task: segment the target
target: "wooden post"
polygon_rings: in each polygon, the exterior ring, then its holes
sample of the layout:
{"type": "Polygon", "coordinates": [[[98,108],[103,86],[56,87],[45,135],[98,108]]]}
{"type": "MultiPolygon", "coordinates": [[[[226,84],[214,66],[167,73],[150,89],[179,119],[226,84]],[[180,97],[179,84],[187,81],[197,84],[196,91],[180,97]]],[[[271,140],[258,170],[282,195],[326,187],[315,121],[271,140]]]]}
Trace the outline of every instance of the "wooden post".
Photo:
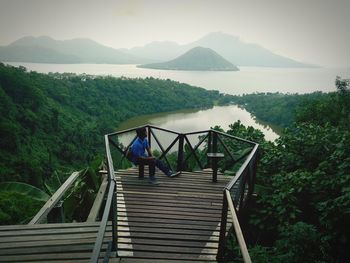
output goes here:
{"type": "MultiPolygon", "coordinates": [[[[209,131],[208,134],[208,141],[207,154],[210,153],[212,153],[212,131],[209,131]]],[[[208,159],[207,162],[207,167],[211,167],[210,159],[208,159]]]]}
{"type": "Polygon", "coordinates": [[[151,128],[149,125],[147,131],[148,129],[148,136],[149,146],[151,149],[151,136],[152,138],[151,128]]]}
{"type": "MultiPolygon", "coordinates": [[[[213,182],[217,182],[217,181],[218,159],[216,158],[211,158],[213,174],[212,179],[213,182]]],[[[211,133],[213,134],[212,149],[212,153],[216,154],[217,152],[217,148],[218,134],[215,132],[211,133]]]]}
{"type": "Polygon", "coordinates": [[[217,182],[217,177],[218,165],[217,165],[219,160],[224,157],[224,154],[220,153],[207,153],[207,158],[210,159],[211,159],[212,165],[212,180],[213,182],[217,182]]]}
{"type": "Polygon", "coordinates": [[[217,153],[217,148],[218,134],[215,132],[213,132],[213,138],[212,147],[212,151],[213,153],[217,153]]]}
{"type": "Polygon", "coordinates": [[[179,141],[178,154],[177,167],[177,171],[182,171],[183,167],[183,154],[184,140],[184,136],[183,134],[179,134],[179,141]]]}

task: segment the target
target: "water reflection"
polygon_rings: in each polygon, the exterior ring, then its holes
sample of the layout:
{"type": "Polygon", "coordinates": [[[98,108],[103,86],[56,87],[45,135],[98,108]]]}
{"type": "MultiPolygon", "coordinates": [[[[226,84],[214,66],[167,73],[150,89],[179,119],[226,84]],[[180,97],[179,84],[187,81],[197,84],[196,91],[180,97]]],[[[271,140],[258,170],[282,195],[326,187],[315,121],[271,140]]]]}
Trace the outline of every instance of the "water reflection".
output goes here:
{"type": "MultiPolygon", "coordinates": [[[[246,126],[251,126],[262,131],[264,133],[267,140],[274,141],[279,135],[266,123],[261,124],[253,118],[249,112],[235,105],[228,106],[215,106],[211,109],[199,110],[184,110],[180,111],[147,115],[132,118],[122,123],[118,128],[118,130],[123,130],[143,125],[150,124],[171,130],[183,133],[203,130],[207,130],[216,125],[221,126],[225,131],[229,129],[229,125],[239,120],[246,126]]],[[[119,138],[124,145],[129,141],[133,139],[136,133],[131,133],[119,138]]],[[[172,141],[165,138],[167,135],[160,132],[157,135],[164,145],[167,145],[172,141]]]]}

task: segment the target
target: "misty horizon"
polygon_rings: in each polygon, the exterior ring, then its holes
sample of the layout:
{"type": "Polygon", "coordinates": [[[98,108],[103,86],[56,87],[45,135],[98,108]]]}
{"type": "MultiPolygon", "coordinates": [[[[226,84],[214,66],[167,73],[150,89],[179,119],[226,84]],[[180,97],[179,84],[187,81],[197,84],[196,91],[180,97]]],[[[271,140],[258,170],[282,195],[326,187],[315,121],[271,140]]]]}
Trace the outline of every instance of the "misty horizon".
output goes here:
{"type": "Polygon", "coordinates": [[[347,28],[350,23],[350,18],[347,14],[350,10],[350,2],[346,0],[330,1],[326,0],[294,1],[280,1],[274,0],[260,1],[254,0],[247,2],[232,0],[211,1],[207,0],[190,0],[182,2],[176,2],[168,0],[134,0],[76,1],[69,1],[65,0],[57,2],[38,0],[21,1],[17,0],[0,0],[0,46],[7,45],[24,36],[49,36],[58,40],[66,40],[80,38],[91,39],[106,46],[117,49],[139,47],[150,43],[170,41],[183,46],[212,32],[223,32],[230,35],[238,36],[240,40],[246,43],[255,43],[277,54],[303,62],[325,66],[350,67],[350,35],[347,28]]]}

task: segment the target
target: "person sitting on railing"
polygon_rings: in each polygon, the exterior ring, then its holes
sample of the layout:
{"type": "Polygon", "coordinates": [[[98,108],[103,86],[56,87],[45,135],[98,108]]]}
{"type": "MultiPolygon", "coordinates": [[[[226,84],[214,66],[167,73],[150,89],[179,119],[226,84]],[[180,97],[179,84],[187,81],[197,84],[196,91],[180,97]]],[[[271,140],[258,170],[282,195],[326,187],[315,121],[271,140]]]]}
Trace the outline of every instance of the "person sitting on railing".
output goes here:
{"type": "Polygon", "coordinates": [[[162,162],[158,159],[153,156],[148,142],[147,136],[147,132],[145,126],[136,130],[137,137],[129,149],[127,158],[131,161],[136,165],[149,165],[149,182],[153,184],[159,184],[155,176],[155,167],[159,168],[163,173],[169,177],[173,177],[179,174],[180,172],[175,173],[167,166],[162,162]]]}

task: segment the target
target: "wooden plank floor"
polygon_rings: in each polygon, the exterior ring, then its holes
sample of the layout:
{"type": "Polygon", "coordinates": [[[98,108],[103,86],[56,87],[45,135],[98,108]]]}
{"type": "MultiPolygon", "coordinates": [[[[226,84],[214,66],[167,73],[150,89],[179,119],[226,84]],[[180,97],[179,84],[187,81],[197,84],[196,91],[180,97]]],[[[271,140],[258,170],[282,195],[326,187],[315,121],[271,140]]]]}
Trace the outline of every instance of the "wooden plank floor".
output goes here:
{"type": "MultiPolygon", "coordinates": [[[[62,262],[88,262],[91,256],[98,230],[99,222],[92,223],[72,223],[50,224],[24,225],[16,225],[0,226],[0,262],[53,262],[57,263],[62,262]]],[[[107,246],[107,242],[112,239],[111,224],[108,225],[103,250],[105,251],[107,246]]],[[[104,257],[104,252],[102,252],[100,257],[104,257]]]]}
{"type": "Polygon", "coordinates": [[[111,260],[111,262],[153,262],[157,261],[162,262],[194,262],[216,262],[223,193],[223,188],[231,178],[218,175],[218,183],[211,183],[211,171],[192,172],[194,173],[184,172],[177,177],[169,178],[158,171],[156,175],[160,184],[156,186],[149,184],[146,169],[144,179],[139,179],[137,169],[123,170],[116,173],[117,186],[118,234],[118,259],[111,260]]]}
{"type": "MultiPolygon", "coordinates": [[[[195,173],[183,172],[179,177],[169,178],[161,174],[157,173],[160,185],[154,186],[149,184],[147,176],[142,180],[138,180],[138,172],[134,169],[116,172],[117,186],[118,258],[113,252],[109,262],[150,262],[154,263],[175,262],[215,262],[217,250],[223,193],[223,188],[230,179],[218,174],[218,183],[211,183],[211,172],[207,171],[195,173]]],[[[89,262],[99,227],[99,222],[84,222],[79,223],[20,225],[0,226],[0,262],[76,262],[89,262]]],[[[107,228],[102,252],[100,256],[101,263],[108,243],[112,238],[110,221],[107,228]]]]}

